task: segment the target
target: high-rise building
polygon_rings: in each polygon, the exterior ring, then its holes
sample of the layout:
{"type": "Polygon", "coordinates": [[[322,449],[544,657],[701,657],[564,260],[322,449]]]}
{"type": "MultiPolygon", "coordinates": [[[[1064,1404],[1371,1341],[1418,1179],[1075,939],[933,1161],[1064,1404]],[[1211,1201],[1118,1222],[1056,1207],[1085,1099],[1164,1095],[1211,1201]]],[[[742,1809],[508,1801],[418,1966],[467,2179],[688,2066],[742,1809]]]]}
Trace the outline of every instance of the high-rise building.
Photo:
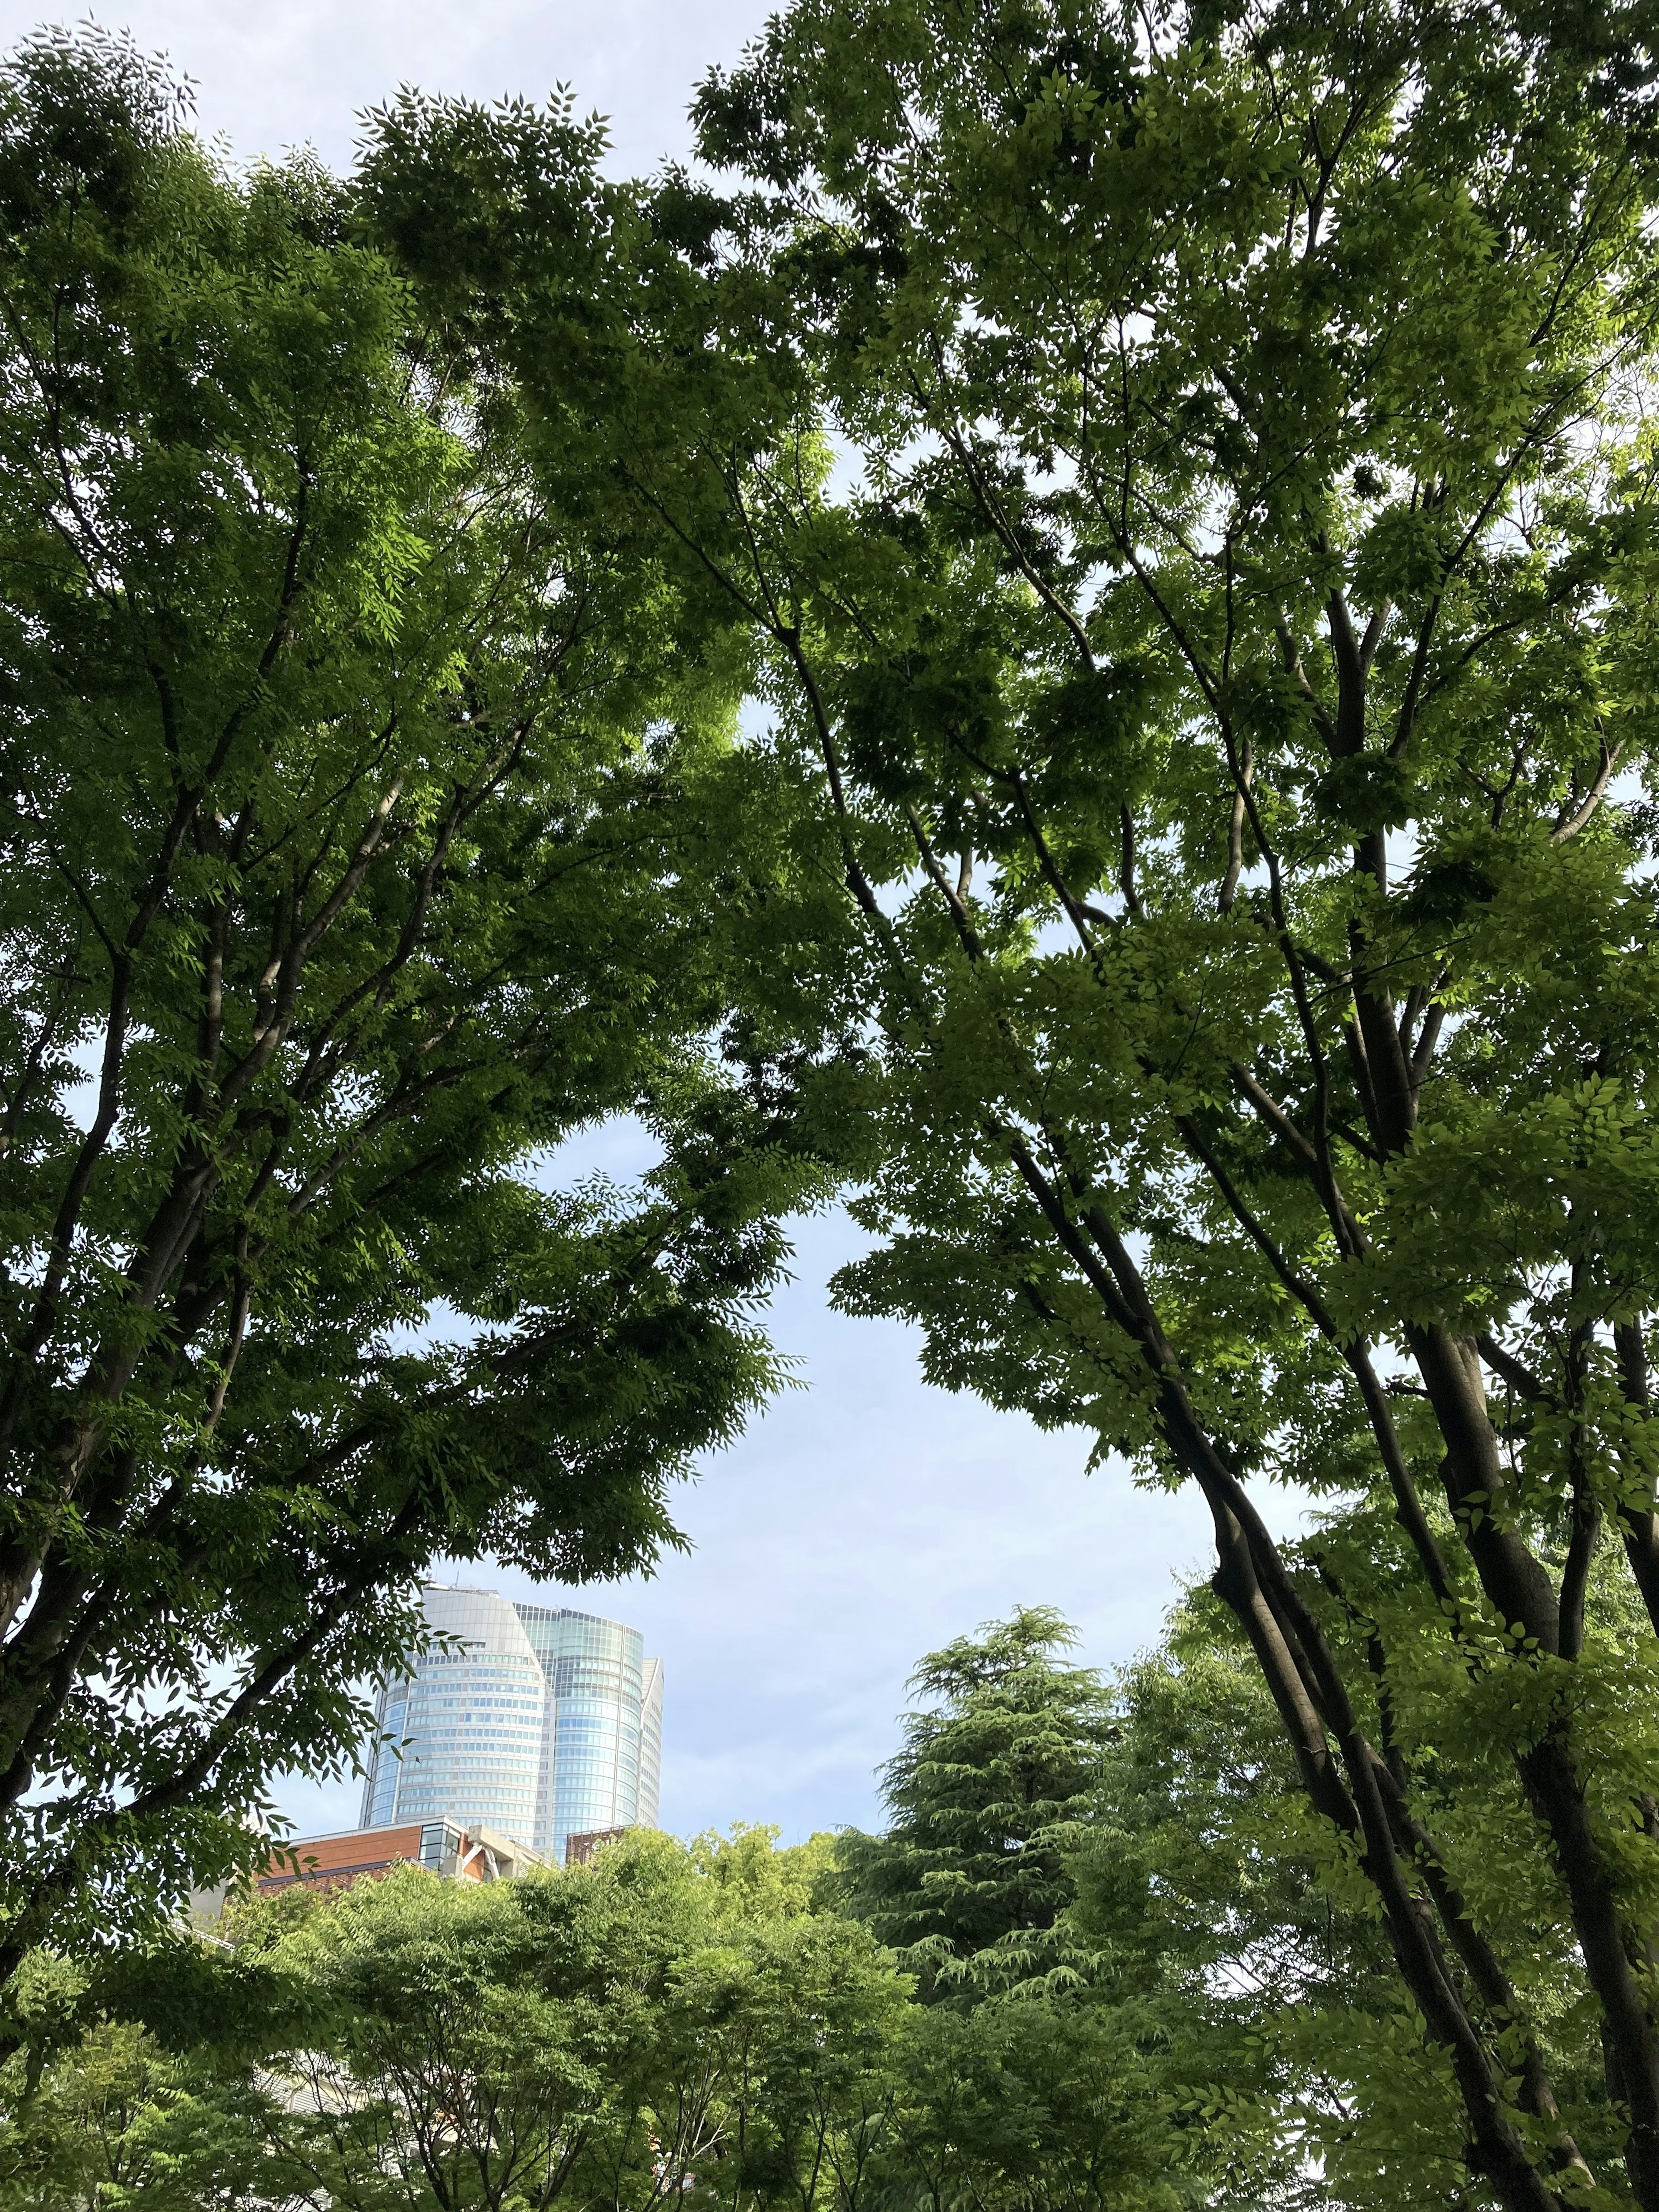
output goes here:
{"type": "Polygon", "coordinates": [[[660,1736],[661,1662],[646,1659],[641,1635],[628,1626],[568,1608],[543,1608],[523,1604],[515,1608],[542,1665],[549,1703],[533,1847],[562,1860],[568,1834],[656,1821],[660,1736]]]}
{"type": "Polygon", "coordinates": [[[495,1592],[429,1584],[423,1593],[423,1608],[429,1625],[457,1642],[419,1656],[407,1676],[390,1682],[379,1700],[376,1754],[365,1790],[362,1823],[364,1828],[449,1818],[466,1824],[488,1823],[532,1847],[547,1703],[543,1668],[513,1605],[495,1592]]]}
{"type": "Polygon", "coordinates": [[[428,1621],[460,1644],[415,1656],[406,1676],[388,1684],[378,1702],[376,1742],[363,1802],[363,1826],[445,1818],[498,1828],[560,1863],[568,1835],[656,1822],[658,1807],[663,1672],[660,1660],[647,1657],[638,1631],[574,1609],[515,1604],[490,1591],[428,1584],[422,1597],[428,1621]]]}

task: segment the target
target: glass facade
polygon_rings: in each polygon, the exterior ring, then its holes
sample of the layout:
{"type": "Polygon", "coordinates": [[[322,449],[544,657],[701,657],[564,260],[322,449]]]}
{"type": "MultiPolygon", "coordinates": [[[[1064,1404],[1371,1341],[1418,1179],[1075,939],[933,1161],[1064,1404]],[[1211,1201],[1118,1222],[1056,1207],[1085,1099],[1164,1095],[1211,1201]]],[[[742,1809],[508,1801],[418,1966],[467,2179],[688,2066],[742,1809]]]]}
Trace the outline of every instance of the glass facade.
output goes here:
{"type": "Polygon", "coordinates": [[[532,1845],[562,1863],[568,1835],[634,1825],[656,1824],[660,1731],[660,1661],[647,1661],[641,1635],[628,1626],[578,1611],[520,1605],[516,1609],[543,1666],[549,1699],[538,1829],[532,1845]],[[648,1723],[649,1671],[655,1684],[653,1721],[648,1723]]]}
{"type": "Polygon", "coordinates": [[[410,1675],[389,1684],[379,1703],[376,1756],[364,1791],[363,1826],[446,1820],[495,1826],[524,1843],[534,1825],[547,1700],[542,1668],[513,1606],[494,1592],[429,1585],[422,1595],[427,1618],[434,1628],[459,1641],[459,1646],[432,1650],[414,1660],[410,1675]]]}
{"type": "Polygon", "coordinates": [[[577,1610],[514,1604],[491,1592],[428,1585],[423,1603],[432,1626],[465,1639],[464,1650],[430,1653],[414,1661],[408,1678],[387,1686],[378,1707],[377,1745],[363,1799],[364,1826],[443,1817],[489,1823],[562,1863],[569,1834],[657,1821],[663,1675],[661,1661],[647,1658],[638,1631],[577,1610]]]}

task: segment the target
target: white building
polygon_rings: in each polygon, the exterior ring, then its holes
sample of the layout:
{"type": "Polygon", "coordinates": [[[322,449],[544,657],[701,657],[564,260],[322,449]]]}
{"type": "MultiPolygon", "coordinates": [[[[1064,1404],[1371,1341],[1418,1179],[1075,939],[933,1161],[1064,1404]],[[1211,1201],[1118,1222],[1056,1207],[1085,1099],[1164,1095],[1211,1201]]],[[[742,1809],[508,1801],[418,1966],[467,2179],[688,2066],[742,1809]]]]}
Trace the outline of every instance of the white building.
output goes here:
{"type": "Polygon", "coordinates": [[[516,1605],[492,1591],[429,1583],[422,1596],[431,1626],[460,1644],[411,1657],[407,1675],[387,1685],[378,1703],[376,1738],[362,1814],[364,1827],[443,1818],[498,1828],[561,1863],[569,1834],[657,1822],[663,1674],[661,1661],[647,1657],[637,1630],[573,1609],[516,1605]]]}

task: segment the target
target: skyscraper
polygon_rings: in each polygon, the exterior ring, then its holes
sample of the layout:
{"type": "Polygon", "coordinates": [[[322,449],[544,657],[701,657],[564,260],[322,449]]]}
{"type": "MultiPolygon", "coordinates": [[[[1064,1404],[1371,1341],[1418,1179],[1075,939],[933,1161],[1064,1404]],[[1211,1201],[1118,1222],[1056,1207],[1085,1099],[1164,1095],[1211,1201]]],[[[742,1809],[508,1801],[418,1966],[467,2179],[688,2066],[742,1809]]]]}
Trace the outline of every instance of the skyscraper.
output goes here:
{"type": "Polygon", "coordinates": [[[495,1826],[528,1844],[536,1823],[547,1699],[543,1668],[513,1605],[495,1592],[428,1584],[423,1593],[423,1609],[432,1627],[460,1640],[460,1649],[434,1650],[415,1659],[408,1676],[389,1682],[377,1705],[377,1746],[364,1796],[362,1825],[366,1827],[446,1818],[495,1826]]]}
{"type": "Polygon", "coordinates": [[[655,1822],[658,1809],[663,1671],[660,1660],[647,1658],[638,1631],[574,1609],[519,1605],[485,1590],[428,1584],[422,1603],[431,1626],[462,1640],[459,1651],[436,1650],[411,1659],[408,1675],[388,1685],[378,1702],[376,1741],[363,1801],[363,1826],[442,1817],[489,1824],[561,1862],[568,1834],[655,1822]]]}

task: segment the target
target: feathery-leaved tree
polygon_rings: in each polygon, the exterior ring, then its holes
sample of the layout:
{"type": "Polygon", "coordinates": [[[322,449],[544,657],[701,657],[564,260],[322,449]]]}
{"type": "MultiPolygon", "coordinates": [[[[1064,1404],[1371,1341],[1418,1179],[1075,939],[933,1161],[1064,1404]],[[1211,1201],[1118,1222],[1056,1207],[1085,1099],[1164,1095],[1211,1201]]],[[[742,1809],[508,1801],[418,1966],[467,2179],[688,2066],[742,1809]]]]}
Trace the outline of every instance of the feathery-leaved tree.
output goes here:
{"type": "MultiPolygon", "coordinates": [[[[433,1553],[494,1554],[558,1577],[627,1572],[674,1538],[665,1493],[691,1452],[731,1431],[773,1375],[749,1313],[781,1256],[775,1222],[810,1181],[767,1098],[713,1049],[731,997],[729,743],[739,667],[697,645],[680,599],[579,430],[532,477],[514,407],[423,326],[396,270],[356,233],[347,193],[306,160],[232,177],[185,132],[165,77],[97,34],[26,45],[0,76],[0,1981],[47,1929],[61,1948],[137,1925],[260,1849],[246,1820],[277,1768],[349,1759],[365,1719],[350,1686],[404,1647],[411,1591],[433,1553]],[[556,1190],[543,1168],[566,1133],[618,1109],[642,1114],[665,1148],[638,1195],[556,1190]]],[[[550,140],[562,259],[546,288],[577,326],[603,324],[611,213],[592,131],[561,118],[550,140]]]]}
{"type": "Polygon", "coordinates": [[[930,1701],[905,1716],[903,1746],[882,1771],[883,1800],[891,1818],[879,1836],[849,1832],[839,1840],[848,1908],[924,1973],[930,1993],[943,1996],[963,1986],[959,1971],[1005,1940],[1051,1929],[1074,1894],[1069,1864],[1100,1778],[1102,1750],[1109,1733],[1109,1696],[1095,1671],[1060,1661],[1073,1634],[1053,1608],[1028,1607],[924,1657],[909,1685],[930,1701]]]}
{"type": "MultiPolygon", "coordinates": [[[[1647,9],[1384,0],[1121,8],[1107,0],[799,0],[700,102],[703,150],[727,188],[671,176],[648,206],[633,354],[616,369],[614,465],[698,590],[762,639],[799,896],[774,914],[776,1004],[819,987],[825,1100],[863,1102],[884,1155],[860,1208],[879,1245],[840,1283],[848,1306],[920,1321],[933,1378],[1093,1432],[1153,1479],[1196,1484],[1213,1516],[1218,1572],[1288,1737],[1328,1880],[1358,1883],[1386,1934],[1407,2021],[1465,2126],[1468,2186],[1510,2212],[1628,2200],[1659,2212],[1659,1462],[1648,1373],[1659,1286],[1652,801],[1655,534],[1652,27],[1647,9]],[[1581,2127],[1539,2024],[1564,1960],[1607,2055],[1581,2127]],[[1343,1505],[1338,1523],[1298,1544],[1275,1538],[1260,1489],[1282,1478],[1343,1505]],[[1635,1604],[1586,1603],[1610,1559],[1635,1604]],[[1585,2152],[1607,2118],[1623,2161],[1585,2152]]],[[[539,246],[480,257],[465,211],[489,206],[488,118],[407,114],[369,161],[394,249],[450,313],[466,313],[550,422],[555,331],[532,281],[539,246]],[[417,216],[442,209],[447,259],[417,216]]]]}

